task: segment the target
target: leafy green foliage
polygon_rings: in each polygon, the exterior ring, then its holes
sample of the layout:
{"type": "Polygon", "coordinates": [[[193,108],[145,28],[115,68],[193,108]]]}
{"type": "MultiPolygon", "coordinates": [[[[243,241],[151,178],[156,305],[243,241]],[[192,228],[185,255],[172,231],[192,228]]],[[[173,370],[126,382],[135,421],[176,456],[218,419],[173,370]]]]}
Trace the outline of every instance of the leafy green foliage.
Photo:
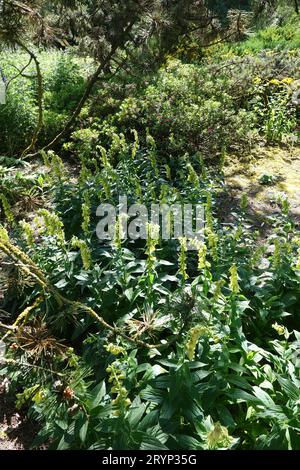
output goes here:
{"type": "MultiPolygon", "coordinates": [[[[284,203],[276,234],[266,241],[264,251],[254,250],[255,238],[245,223],[245,209],[238,215],[233,227],[220,225],[214,215],[214,188],[207,176],[200,181],[201,161],[185,158],[173,171],[172,182],[166,178],[165,167],[152,157],[153,141],[148,138],[150,149],[134,150],[136,144],[127,144],[127,154],[122,146],[115,167],[99,149],[97,170],[93,175],[88,166],[97,164],[83,159],[80,179],[72,184],[52,153],[47,160],[52,169],[48,177],[55,204],[61,218],[44,210],[39,212],[44,221],[37,230],[38,245],[18,240],[46,275],[50,283],[68,299],[79,299],[100,313],[106,320],[117,325],[132,338],[141,339],[155,345],[149,349],[138,348],[121,338],[112,338],[110,333],[96,328],[90,317],[65,305],[59,305],[50,292],[34,312],[29,313],[28,324],[8,340],[7,364],[2,369],[17,392],[19,406],[29,406],[31,415],[40,421],[42,429],[34,445],[51,438],[51,447],[60,449],[75,448],[151,449],[272,448],[299,448],[299,425],[297,418],[299,360],[297,351],[299,335],[297,331],[299,294],[299,242],[288,214],[288,206],[284,203]],[[187,201],[202,200],[207,205],[206,256],[197,269],[197,252],[178,252],[175,241],[116,242],[112,245],[97,242],[92,230],[95,222],[92,209],[89,218],[80,208],[84,204],[93,209],[101,201],[113,202],[126,188],[133,198],[148,204],[157,200],[187,201]],[[196,171],[192,179],[186,177],[191,160],[196,171]],[[41,319],[46,327],[36,324],[41,319]],[[73,234],[81,238],[74,242],[73,234]],[[61,231],[66,227],[66,237],[61,231]]],[[[30,302],[26,284],[18,295],[20,304],[30,302]]],[[[35,284],[30,297],[34,299],[39,289],[35,284]]]]}
{"type": "MultiPolygon", "coordinates": [[[[31,64],[20,76],[20,71],[28,62],[28,57],[21,53],[16,53],[12,56],[10,52],[0,54],[1,67],[8,83],[6,104],[0,106],[0,121],[1,133],[0,154],[10,156],[18,155],[29,143],[36,124],[38,110],[36,97],[35,70],[31,64]]],[[[40,142],[45,141],[57,133],[74,108],[85,88],[85,78],[92,65],[87,61],[75,59],[72,54],[52,51],[40,54],[40,62],[43,69],[44,106],[44,123],[40,142]]]]}

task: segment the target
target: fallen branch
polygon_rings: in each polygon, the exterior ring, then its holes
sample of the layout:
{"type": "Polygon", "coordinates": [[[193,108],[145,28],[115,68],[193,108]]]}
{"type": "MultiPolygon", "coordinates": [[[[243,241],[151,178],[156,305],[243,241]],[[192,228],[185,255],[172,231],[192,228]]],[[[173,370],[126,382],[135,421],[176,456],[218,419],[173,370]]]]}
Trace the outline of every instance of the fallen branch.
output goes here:
{"type": "MultiPolygon", "coordinates": [[[[100,325],[114,334],[122,337],[127,341],[140,347],[149,349],[165,347],[165,345],[152,345],[140,340],[128,337],[119,327],[113,326],[108,323],[94,310],[90,307],[80,302],[70,300],[65,297],[53,286],[47,281],[43,273],[27,255],[8,240],[3,238],[0,242],[0,250],[2,251],[15,262],[17,262],[20,268],[28,275],[34,278],[44,291],[47,291],[53,294],[60,307],[65,304],[68,305],[73,306],[76,311],[81,311],[85,312],[95,320],[100,325]]],[[[40,296],[33,305],[24,310],[19,316],[13,326],[17,326],[21,320],[42,302],[40,296]]]]}
{"type": "Polygon", "coordinates": [[[6,325],[0,322],[0,328],[7,330],[11,332],[14,332],[16,329],[16,327],[10,325],[6,325]]]}

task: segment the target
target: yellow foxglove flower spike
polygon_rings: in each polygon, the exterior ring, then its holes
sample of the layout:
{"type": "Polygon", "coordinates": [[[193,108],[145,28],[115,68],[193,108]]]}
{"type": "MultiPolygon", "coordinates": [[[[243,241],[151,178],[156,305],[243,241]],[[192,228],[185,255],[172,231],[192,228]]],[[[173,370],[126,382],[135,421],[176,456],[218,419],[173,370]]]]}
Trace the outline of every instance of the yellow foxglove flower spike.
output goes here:
{"type": "Polygon", "coordinates": [[[230,273],[230,282],[229,287],[231,291],[235,294],[238,294],[240,291],[240,287],[238,281],[238,273],[236,265],[232,265],[229,271],[230,273]]]}

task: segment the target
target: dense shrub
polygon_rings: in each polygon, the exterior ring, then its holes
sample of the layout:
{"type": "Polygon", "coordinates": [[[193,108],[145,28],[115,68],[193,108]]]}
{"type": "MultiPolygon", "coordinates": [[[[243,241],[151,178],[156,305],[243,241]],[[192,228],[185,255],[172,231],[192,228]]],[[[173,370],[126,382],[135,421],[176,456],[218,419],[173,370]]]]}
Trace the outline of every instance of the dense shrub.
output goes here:
{"type": "Polygon", "coordinates": [[[113,94],[114,86],[104,92],[101,106],[91,107],[94,118],[92,127],[93,133],[99,132],[98,140],[94,135],[94,146],[91,142],[91,150],[97,145],[112,144],[112,136],[123,134],[129,135],[132,128],[139,130],[141,135],[146,135],[148,129],[155,138],[161,155],[167,160],[171,152],[173,159],[187,152],[193,154],[199,151],[208,159],[214,159],[225,151],[249,151],[258,141],[279,142],[295,138],[297,119],[297,106],[294,99],[298,92],[297,69],[299,65],[299,54],[295,51],[288,52],[263,52],[255,57],[251,55],[243,57],[225,53],[223,58],[213,55],[207,57],[202,64],[184,64],[178,60],[171,60],[148,86],[124,98],[113,94]],[[101,120],[101,113],[107,116],[106,121],[101,120]]]}
{"type": "MultiPolygon", "coordinates": [[[[7,104],[0,107],[0,125],[1,131],[0,154],[9,156],[17,155],[24,150],[30,141],[37,122],[37,104],[35,70],[32,64],[23,72],[27,77],[19,76],[18,71],[28,63],[28,56],[17,52],[12,53],[1,53],[0,59],[2,68],[8,81],[15,76],[18,76],[9,85],[7,93],[7,104]]],[[[84,90],[86,73],[92,65],[87,62],[75,60],[70,53],[51,51],[39,54],[40,63],[43,75],[44,101],[44,125],[40,138],[39,145],[45,143],[60,131],[64,122],[77,103],[84,90]]]]}

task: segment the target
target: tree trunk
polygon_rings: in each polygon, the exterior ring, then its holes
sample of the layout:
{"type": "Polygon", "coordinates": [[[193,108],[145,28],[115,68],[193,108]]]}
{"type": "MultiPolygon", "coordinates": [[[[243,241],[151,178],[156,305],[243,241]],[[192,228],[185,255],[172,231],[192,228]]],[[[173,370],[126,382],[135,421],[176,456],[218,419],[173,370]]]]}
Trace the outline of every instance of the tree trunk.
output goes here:
{"type": "Polygon", "coordinates": [[[43,125],[43,80],[40,65],[37,57],[32,51],[28,49],[26,45],[21,42],[16,42],[20,47],[27,52],[35,64],[37,76],[37,83],[38,111],[38,120],[31,142],[27,148],[22,152],[21,158],[27,155],[30,151],[34,150],[37,140],[43,125]]]}

